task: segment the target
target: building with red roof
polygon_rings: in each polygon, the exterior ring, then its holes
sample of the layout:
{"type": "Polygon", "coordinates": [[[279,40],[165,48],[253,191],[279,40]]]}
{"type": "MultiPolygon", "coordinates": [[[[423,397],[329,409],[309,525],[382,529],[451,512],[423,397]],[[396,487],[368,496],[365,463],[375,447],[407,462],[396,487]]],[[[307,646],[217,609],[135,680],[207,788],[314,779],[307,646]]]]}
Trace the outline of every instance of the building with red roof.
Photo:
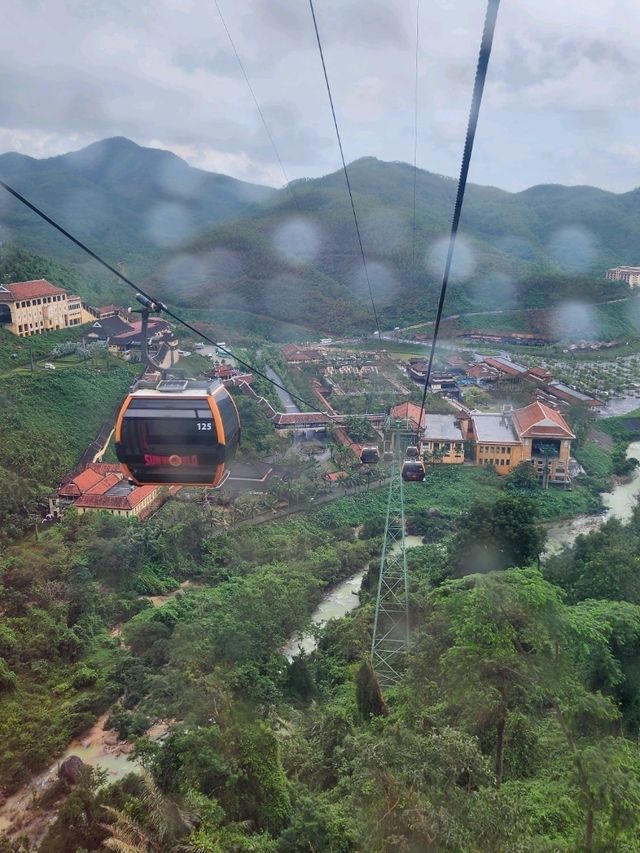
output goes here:
{"type": "Polygon", "coordinates": [[[404,429],[414,431],[418,429],[418,419],[423,430],[426,422],[426,416],[424,411],[420,417],[420,406],[412,402],[406,402],[392,406],[389,413],[392,420],[401,422],[404,429]]]}
{"type": "Polygon", "coordinates": [[[471,427],[475,450],[475,460],[482,465],[492,465],[500,474],[506,474],[523,461],[531,463],[538,478],[545,486],[550,483],[566,486],[570,483],[569,470],[571,443],[575,436],[568,424],[559,412],[537,400],[528,406],[514,410],[506,406],[501,413],[475,413],[470,415],[471,427]]]}
{"type": "Polygon", "coordinates": [[[323,354],[316,349],[301,347],[295,344],[289,344],[282,347],[282,353],[287,363],[291,364],[314,363],[320,363],[323,359],[323,354]]]}
{"type": "Polygon", "coordinates": [[[125,476],[120,464],[104,463],[90,463],[81,472],[70,477],[66,481],[49,500],[51,516],[60,516],[69,506],[73,506],[80,514],[93,511],[105,511],[112,514],[141,519],[145,518],[167,498],[167,489],[160,486],[133,486],[125,476]]]}
{"type": "Polygon", "coordinates": [[[96,316],[80,296],[68,294],[66,290],[55,285],[44,278],[34,280],[0,284],[0,325],[19,337],[26,337],[48,331],[76,326],[91,321],[96,316]]]}
{"type": "Polygon", "coordinates": [[[44,279],[9,283],[0,285],[0,325],[17,336],[25,337],[56,329],[66,328],[77,323],[72,323],[69,314],[68,294],[66,290],[56,286],[44,279]]]}
{"type": "MultiPolygon", "coordinates": [[[[109,349],[114,352],[126,352],[135,349],[140,349],[142,340],[142,325],[140,320],[132,323],[128,323],[129,329],[120,333],[113,335],[109,340],[109,349]]],[[[160,318],[154,317],[149,317],[148,326],[149,339],[163,337],[167,338],[171,336],[170,326],[168,322],[160,318]]]]}

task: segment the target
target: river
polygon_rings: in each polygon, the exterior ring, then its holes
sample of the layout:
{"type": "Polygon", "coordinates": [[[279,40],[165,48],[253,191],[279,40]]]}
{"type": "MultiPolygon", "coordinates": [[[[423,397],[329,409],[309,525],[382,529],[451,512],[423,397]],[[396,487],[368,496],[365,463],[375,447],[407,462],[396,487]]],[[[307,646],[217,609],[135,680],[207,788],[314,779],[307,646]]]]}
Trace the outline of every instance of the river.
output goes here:
{"type": "MultiPolygon", "coordinates": [[[[640,468],[634,471],[628,481],[616,485],[611,492],[603,493],[602,499],[607,511],[599,515],[580,515],[547,528],[547,542],[543,556],[549,556],[559,552],[563,546],[572,544],[578,535],[585,534],[597,529],[609,518],[616,518],[623,522],[630,521],[635,501],[640,494],[640,468]]],[[[331,619],[341,618],[359,605],[359,592],[365,572],[361,571],[334,586],[325,596],[312,614],[311,621],[314,628],[321,628],[331,619]]],[[[295,633],[288,641],[283,652],[290,661],[302,649],[308,654],[318,645],[313,632],[301,637],[295,633]]],[[[640,441],[635,441],[628,446],[627,457],[635,457],[640,459],[640,441]]],[[[406,536],[405,540],[407,549],[420,545],[422,541],[420,536],[406,536]]]]}
{"type": "Polygon", "coordinates": [[[265,366],[264,371],[267,377],[279,385],[274,385],[275,390],[284,408],[284,412],[289,414],[298,413],[301,411],[295,403],[289,392],[282,387],[284,383],[279,375],[269,366],[265,366]]]}
{"type": "MultiPolygon", "coordinates": [[[[628,481],[616,485],[611,492],[602,493],[602,501],[607,510],[601,515],[580,515],[568,520],[550,526],[547,530],[547,542],[543,556],[549,556],[559,552],[563,546],[572,544],[579,534],[585,534],[597,529],[609,518],[616,518],[623,522],[630,520],[635,502],[640,494],[640,469],[636,469],[632,473],[628,481]]],[[[627,458],[634,457],[640,459],[640,441],[633,441],[627,448],[627,458]]]]}
{"type": "MultiPolygon", "coordinates": [[[[341,618],[354,609],[359,605],[359,593],[365,573],[364,569],[336,585],[328,592],[312,614],[311,622],[315,629],[321,628],[331,619],[341,618]]],[[[289,639],[282,653],[291,661],[301,648],[307,654],[313,651],[318,643],[313,632],[302,636],[296,633],[289,639]]],[[[407,535],[405,539],[405,545],[407,550],[422,544],[422,537],[407,535]]],[[[397,542],[395,548],[397,552],[401,546],[397,542]]]]}

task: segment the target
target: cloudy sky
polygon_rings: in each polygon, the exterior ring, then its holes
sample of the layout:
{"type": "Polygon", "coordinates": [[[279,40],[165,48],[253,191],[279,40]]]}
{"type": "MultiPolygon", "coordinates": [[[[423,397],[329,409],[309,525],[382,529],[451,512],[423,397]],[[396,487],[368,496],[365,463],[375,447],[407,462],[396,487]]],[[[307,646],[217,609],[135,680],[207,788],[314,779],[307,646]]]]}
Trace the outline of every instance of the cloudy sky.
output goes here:
{"type": "MultiPolygon", "coordinates": [[[[270,185],[283,185],[284,178],[222,26],[214,0],[5,0],[0,38],[0,151],[13,150],[38,157],[62,153],[108,136],[124,135],[143,145],[169,148],[195,166],[270,185]]],[[[517,190],[536,183],[592,184],[620,192],[640,186],[640,16],[637,0],[503,0],[471,171],[471,181],[517,190]]],[[[314,0],[347,160],[367,155],[412,163],[416,0],[314,0]]],[[[218,0],[290,179],[324,174],[339,168],[339,159],[307,0],[218,0]]],[[[420,15],[418,166],[445,175],[457,175],[486,0],[421,0],[420,15]]]]}

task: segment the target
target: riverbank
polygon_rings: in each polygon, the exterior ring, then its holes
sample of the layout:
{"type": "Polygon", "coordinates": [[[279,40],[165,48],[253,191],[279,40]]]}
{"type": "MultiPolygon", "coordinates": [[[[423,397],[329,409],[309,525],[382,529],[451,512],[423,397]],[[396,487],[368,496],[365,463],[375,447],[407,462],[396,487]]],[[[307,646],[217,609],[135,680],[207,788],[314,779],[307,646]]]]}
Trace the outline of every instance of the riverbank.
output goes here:
{"type": "Polygon", "coordinates": [[[109,713],[104,713],[89,730],[71,741],[63,754],[47,769],[34,777],[0,806],[0,832],[5,832],[11,837],[24,832],[34,845],[43,837],[49,824],[55,815],[59,804],[55,802],[43,808],[39,805],[41,801],[57,782],[59,768],[68,757],[77,756],[88,766],[101,768],[107,772],[109,782],[119,779],[136,769],[137,765],[129,759],[134,744],[120,740],[116,731],[105,727],[109,713]]]}
{"type": "MultiPolygon", "coordinates": [[[[302,651],[306,654],[310,654],[317,646],[318,639],[317,634],[329,620],[341,618],[359,606],[360,602],[359,594],[363,579],[366,573],[365,569],[338,583],[327,592],[320,603],[313,612],[311,618],[312,630],[302,635],[294,633],[288,641],[282,652],[289,661],[302,651]]],[[[422,536],[405,535],[405,546],[406,550],[422,545],[422,536]]],[[[400,542],[394,546],[396,553],[400,548],[400,542]]]]}
{"type": "MultiPolygon", "coordinates": [[[[598,529],[610,518],[615,518],[624,523],[628,522],[631,518],[636,501],[640,495],[640,469],[635,469],[630,475],[618,479],[611,491],[601,493],[600,497],[605,510],[598,515],[590,514],[581,514],[556,524],[552,524],[547,527],[547,543],[542,557],[551,556],[561,551],[563,547],[572,545],[576,538],[580,535],[585,535],[598,529]]],[[[640,458],[640,441],[632,441],[626,449],[626,458],[640,458]]]]}

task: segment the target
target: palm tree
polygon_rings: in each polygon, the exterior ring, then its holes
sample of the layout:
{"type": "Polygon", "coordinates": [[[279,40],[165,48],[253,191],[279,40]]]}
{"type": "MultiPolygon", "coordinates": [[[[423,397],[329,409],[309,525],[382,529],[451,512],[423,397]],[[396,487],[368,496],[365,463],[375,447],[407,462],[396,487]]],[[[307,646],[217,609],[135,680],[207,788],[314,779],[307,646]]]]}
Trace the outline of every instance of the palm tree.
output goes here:
{"type": "Polygon", "coordinates": [[[136,818],[119,809],[103,806],[105,810],[113,819],[113,823],[102,825],[111,835],[103,843],[106,848],[123,853],[156,853],[165,849],[166,844],[181,837],[191,830],[194,822],[193,818],[180,809],[176,802],[167,797],[162,793],[149,773],[144,772],[141,778],[142,790],[141,798],[146,818],[144,825],[136,818]]]}

